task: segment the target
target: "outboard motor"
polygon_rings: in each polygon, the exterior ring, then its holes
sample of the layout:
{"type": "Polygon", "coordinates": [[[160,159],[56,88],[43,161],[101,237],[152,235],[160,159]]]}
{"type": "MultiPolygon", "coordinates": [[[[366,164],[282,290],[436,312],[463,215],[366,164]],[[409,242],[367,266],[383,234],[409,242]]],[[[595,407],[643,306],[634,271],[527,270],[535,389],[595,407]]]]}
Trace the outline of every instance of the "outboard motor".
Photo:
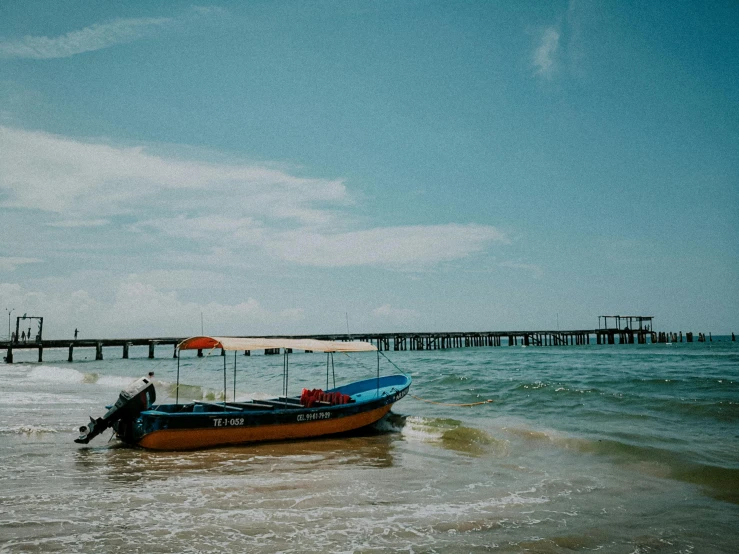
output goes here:
{"type": "Polygon", "coordinates": [[[93,438],[123,419],[133,420],[143,411],[149,408],[156,399],[154,384],[147,377],[142,377],[121,392],[117,401],[106,413],[103,417],[95,419],[91,417],[89,425],[80,427],[80,436],[74,442],[86,445],[93,438]]]}

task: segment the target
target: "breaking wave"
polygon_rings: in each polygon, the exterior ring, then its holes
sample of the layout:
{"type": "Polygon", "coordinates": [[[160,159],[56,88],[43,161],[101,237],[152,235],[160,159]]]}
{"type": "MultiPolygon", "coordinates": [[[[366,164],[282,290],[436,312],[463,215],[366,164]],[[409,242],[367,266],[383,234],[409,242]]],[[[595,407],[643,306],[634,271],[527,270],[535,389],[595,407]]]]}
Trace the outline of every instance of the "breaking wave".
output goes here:
{"type": "Polygon", "coordinates": [[[78,384],[95,384],[115,388],[122,389],[128,386],[134,380],[130,377],[103,375],[93,372],[87,373],[81,372],[74,369],[56,366],[45,366],[34,367],[27,375],[27,379],[43,383],[78,384]]]}
{"type": "Polygon", "coordinates": [[[541,431],[522,428],[506,428],[505,432],[532,443],[547,444],[558,448],[576,451],[580,453],[608,457],[617,463],[643,473],[693,484],[700,486],[712,497],[739,505],[739,467],[725,467],[694,460],[691,456],[666,448],[640,445],[624,441],[607,438],[599,439],[590,439],[566,436],[552,431],[541,431]]]}
{"type": "Polygon", "coordinates": [[[506,448],[506,442],[495,438],[485,430],[463,424],[460,420],[444,418],[433,418],[413,416],[402,416],[391,412],[388,416],[376,424],[377,429],[385,431],[400,432],[406,439],[430,443],[446,449],[469,455],[480,455],[486,452],[493,451],[504,452],[506,448]]]}
{"type": "Polygon", "coordinates": [[[19,425],[21,426],[0,427],[0,435],[4,434],[9,435],[27,435],[25,436],[41,435],[49,433],[59,433],[58,429],[42,425],[19,425]]]}

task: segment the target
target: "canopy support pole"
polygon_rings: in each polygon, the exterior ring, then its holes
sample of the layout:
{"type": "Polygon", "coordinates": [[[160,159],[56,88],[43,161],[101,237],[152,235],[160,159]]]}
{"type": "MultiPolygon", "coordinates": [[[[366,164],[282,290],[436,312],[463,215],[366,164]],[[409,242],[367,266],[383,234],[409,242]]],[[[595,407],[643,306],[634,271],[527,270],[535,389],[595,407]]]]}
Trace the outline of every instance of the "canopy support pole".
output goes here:
{"type": "Polygon", "coordinates": [[[223,374],[224,384],[223,393],[223,397],[224,409],[226,405],[226,394],[227,390],[226,375],[226,356],[223,356],[223,374]]]}
{"type": "Polygon", "coordinates": [[[380,351],[378,347],[377,351],[377,397],[379,397],[380,373],[380,351]]]}
{"type": "Polygon", "coordinates": [[[234,352],[234,368],[233,389],[233,401],[236,402],[236,356],[237,352],[235,350],[234,352]]]}
{"type": "Polygon", "coordinates": [[[287,348],[284,349],[283,364],[283,396],[287,399],[288,391],[289,366],[289,365],[287,348]]]}
{"type": "Polygon", "coordinates": [[[327,379],[326,383],[326,387],[327,391],[330,387],[329,380],[329,360],[330,362],[331,371],[333,378],[333,388],[336,388],[335,374],[334,359],[333,352],[327,352],[327,366],[326,370],[327,372],[326,379],[327,379]]]}
{"type": "Polygon", "coordinates": [[[177,359],[177,373],[176,394],[176,405],[178,405],[179,391],[179,387],[180,367],[180,357],[178,354],[177,359]]]}

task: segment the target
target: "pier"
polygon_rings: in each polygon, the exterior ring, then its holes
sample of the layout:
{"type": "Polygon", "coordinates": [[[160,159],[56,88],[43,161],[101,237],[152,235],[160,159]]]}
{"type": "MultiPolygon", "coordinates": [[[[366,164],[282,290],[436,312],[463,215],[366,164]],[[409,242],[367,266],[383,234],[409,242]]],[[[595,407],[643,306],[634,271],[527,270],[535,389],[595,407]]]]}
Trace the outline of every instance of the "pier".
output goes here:
{"type": "MultiPolygon", "coordinates": [[[[365,341],[374,344],[379,350],[412,351],[436,350],[483,347],[522,346],[542,347],[631,344],[694,342],[713,342],[712,334],[694,333],[653,332],[651,328],[651,317],[648,324],[644,324],[633,330],[629,322],[623,327],[619,323],[612,327],[604,326],[597,329],[575,330],[562,330],[462,332],[376,333],[305,335],[270,335],[257,338],[316,339],[338,341],[365,341]]],[[[187,337],[160,337],[156,338],[52,340],[38,340],[22,342],[0,342],[0,349],[6,350],[5,362],[13,364],[14,350],[34,349],[38,351],[38,362],[42,362],[44,349],[68,348],[68,361],[73,363],[76,351],[81,349],[94,350],[96,360],[104,360],[104,348],[110,355],[110,350],[117,349],[122,359],[128,359],[131,346],[148,346],[148,358],[154,359],[156,350],[168,352],[167,356],[177,357],[176,345],[187,337]]],[[[265,350],[265,355],[281,354],[279,349],[265,350]]],[[[198,356],[203,356],[203,352],[198,350],[198,356]]],[[[732,332],[731,340],[736,340],[732,332]]],[[[251,355],[247,350],[244,355],[251,355]]]]}
{"type": "Polygon", "coordinates": [[[6,349],[7,353],[5,359],[6,363],[13,363],[13,350],[34,349],[38,350],[38,362],[43,362],[43,353],[45,349],[68,348],[68,362],[74,362],[74,349],[94,349],[96,360],[103,360],[103,348],[120,347],[123,359],[128,359],[130,346],[148,346],[148,358],[154,359],[156,346],[172,346],[173,357],[176,357],[176,345],[187,337],[165,337],[163,338],[110,339],[50,340],[45,340],[5,342],[0,342],[0,349],[6,349]]]}

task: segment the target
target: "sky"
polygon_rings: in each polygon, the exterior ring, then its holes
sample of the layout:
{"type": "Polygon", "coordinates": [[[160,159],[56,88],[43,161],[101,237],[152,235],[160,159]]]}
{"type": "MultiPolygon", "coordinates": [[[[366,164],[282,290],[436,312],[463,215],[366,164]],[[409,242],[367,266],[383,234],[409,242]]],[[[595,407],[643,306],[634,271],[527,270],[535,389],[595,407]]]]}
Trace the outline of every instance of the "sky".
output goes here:
{"type": "Polygon", "coordinates": [[[654,2],[320,1],[122,2],[1,0],[0,7],[0,308],[9,321],[22,314],[44,317],[44,338],[95,338],[220,335],[597,329],[599,315],[653,315],[655,330],[723,334],[739,329],[739,2],[654,2]]]}

